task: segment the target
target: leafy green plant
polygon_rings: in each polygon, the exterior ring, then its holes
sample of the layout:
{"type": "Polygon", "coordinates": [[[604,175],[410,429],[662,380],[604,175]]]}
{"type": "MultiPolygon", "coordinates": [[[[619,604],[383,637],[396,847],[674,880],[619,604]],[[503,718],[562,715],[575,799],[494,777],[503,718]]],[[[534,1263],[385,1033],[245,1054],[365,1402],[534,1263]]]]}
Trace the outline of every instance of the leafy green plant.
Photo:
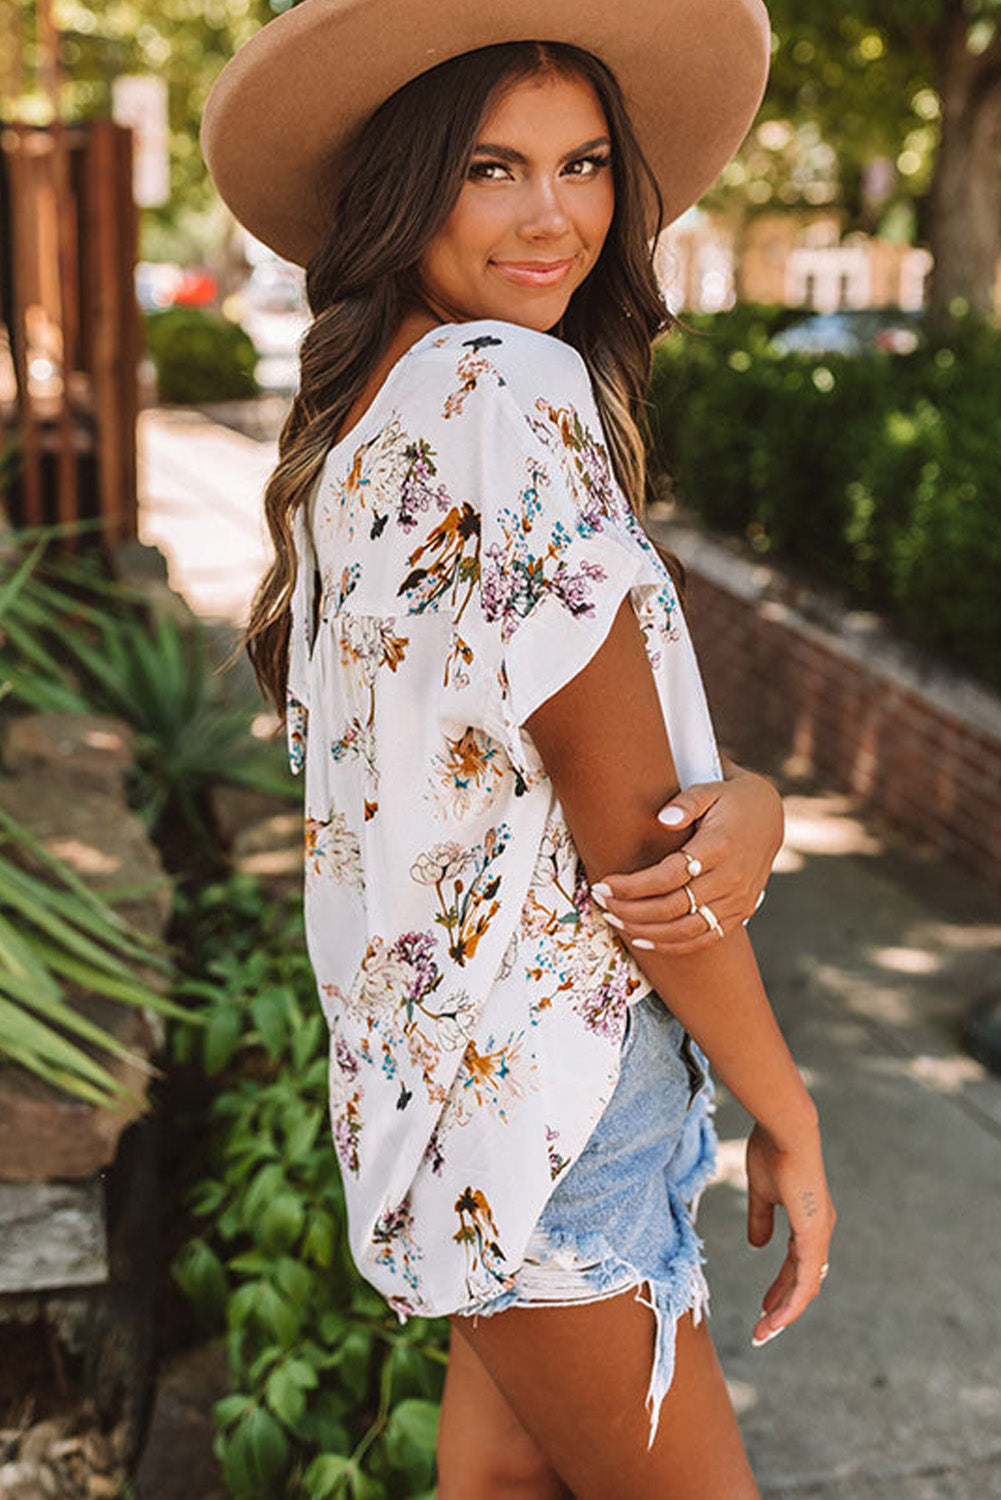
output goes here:
{"type": "Polygon", "coordinates": [[[205,629],[196,623],[183,631],[171,618],[159,617],[146,631],[104,619],[93,641],[75,633],[65,641],[90,706],[128,721],[136,732],[134,785],[136,801],[151,827],[155,827],[167,810],[202,840],[212,837],[206,797],[210,786],[221,782],[266,785],[268,789],[286,792],[289,783],[261,775],[261,753],[250,732],[251,711],[246,705],[228,706],[211,692],[205,629]]]}
{"type": "Polygon", "coordinates": [[[0,682],[15,704],[40,712],[93,712],[66,655],[66,642],[76,630],[93,635],[105,624],[143,630],[146,615],[144,598],[129,587],[108,579],[98,559],[85,553],[75,558],[52,551],[50,544],[61,528],[39,528],[12,534],[8,539],[10,576],[0,585],[0,682]]]}
{"type": "MultiPolygon", "coordinates": [[[[187,1014],[155,986],[158,974],[165,982],[174,972],[167,950],[122,920],[107,901],[87,887],[67,865],[51,856],[31,834],[0,808],[0,1054],[68,1093],[97,1105],[121,1100],[144,1108],[142,1103],[83,1043],[145,1068],[146,1064],[105,1030],[81,1014],[70,1004],[69,987],[177,1018],[187,1014]]],[[[47,539],[39,538],[0,588],[0,627],[6,647],[23,632],[28,645],[23,659],[37,663],[43,648],[30,635],[31,607],[23,608],[47,539]]],[[[9,661],[6,649],[0,689],[10,692],[9,661]]]]}
{"type": "Polygon", "coordinates": [[[0,809],[0,1055],[73,1095],[93,1104],[109,1104],[118,1099],[144,1108],[142,1101],[79,1043],[89,1043],[110,1054],[145,1067],[141,1059],[71,1005],[66,992],[70,986],[129,1005],[148,1008],[196,1027],[200,1023],[150,982],[159,974],[165,982],[174,972],[167,950],[122,920],[106,901],[92,891],[63,863],[49,855],[28,831],[0,809]]]}
{"type": "Polygon", "coordinates": [[[253,342],[243,329],[218,312],[192,308],[176,308],[147,314],[146,324],[148,345],[157,368],[158,394],[161,402],[195,404],[254,396],[258,390],[254,373],[257,356],[253,342]]]}
{"type": "Polygon", "coordinates": [[[182,1025],[173,1029],[176,1055],[190,1057],[199,1043],[201,1064],[224,1084],[211,1106],[211,1169],[192,1191],[192,1212],[205,1228],[188,1240],[172,1264],[175,1277],[206,1328],[225,1328],[234,1391],[215,1406],[216,1451],[233,1500],[324,1500],[335,1495],[360,1500],[431,1500],[438,1409],[446,1360],[447,1321],[412,1319],[402,1327],[378,1294],[357,1275],[349,1252],[342,1186],[327,1128],[327,1033],[305,947],[300,903],[280,908],[262,901],[248,877],[236,877],[187,898],[182,915],[194,977],[180,987],[186,999],[201,1001],[204,1026],[199,1036],[182,1025]]]}
{"type": "Polygon", "coordinates": [[[654,363],[652,424],[661,465],[672,475],[680,498],[711,525],[743,536],[755,550],[800,564],[808,576],[843,589],[851,602],[884,611],[914,641],[949,653],[954,663],[1001,688],[1001,595],[996,582],[1001,560],[1001,488],[993,455],[1001,444],[1001,333],[971,317],[947,337],[926,337],[911,355],[875,353],[865,358],[777,353],[770,344],[777,320],[751,308],[714,317],[687,318],[695,333],[674,332],[658,345],[654,363]]]}
{"type": "Polygon", "coordinates": [[[105,578],[92,561],[44,556],[48,537],[39,537],[0,591],[0,676],[13,700],[37,711],[103,713],[125,720],[135,732],[132,799],[154,833],[166,822],[178,830],[181,843],[211,850],[216,842],[210,804],[210,787],[221,783],[250,787],[294,800],[300,795],[298,786],[283,771],[280,751],[255,740],[250,729],[257,704],[225,694],[210,664],[207,631],[197,620],[181,625],[165,614],[151,619],[142,595],[105,578]]]}

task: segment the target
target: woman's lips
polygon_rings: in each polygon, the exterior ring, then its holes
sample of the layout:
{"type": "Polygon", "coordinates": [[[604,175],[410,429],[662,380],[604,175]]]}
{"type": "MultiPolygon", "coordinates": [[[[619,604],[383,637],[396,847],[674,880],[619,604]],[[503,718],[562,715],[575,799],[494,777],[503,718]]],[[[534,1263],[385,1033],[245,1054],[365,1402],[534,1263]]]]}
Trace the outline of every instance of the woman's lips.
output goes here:
{"type": "Polygon", "coordinates": [[[512,262],[494,261],[490,262],[501,274],[520,285],[549,286],[561,280],[573,263],[572,257],[564,260],[552,262],[512,262]]]}

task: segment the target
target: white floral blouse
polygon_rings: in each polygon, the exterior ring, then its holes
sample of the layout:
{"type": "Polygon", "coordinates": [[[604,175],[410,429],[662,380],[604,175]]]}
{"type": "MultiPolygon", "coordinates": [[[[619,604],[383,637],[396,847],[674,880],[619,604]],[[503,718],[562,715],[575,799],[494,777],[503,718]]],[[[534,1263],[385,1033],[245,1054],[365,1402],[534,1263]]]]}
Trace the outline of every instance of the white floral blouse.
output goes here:
{"type": "Polygon", "coordinates": [[[298,562],[290,653],[288,733],[293,770],[305,770],[307,942],[330,1035],[330,1116],[346,1194],[350,1247],[357,1266],[400,1316],[467,1313],[509,1288],[554,1183],[580,1154],[615,1089],[627,1009],[651,985],[595,905],[557,798],[524,722],[540,704],[583,668],[603,641],[626,592],[641,623],[681,785],[723,776],[698,667],[671,579],[613,477],[586,366],[576,350],[555,337],[496,319],[434,327],[399,359],[358,424],[329,451],[308,508],[295,519],[298,562]]]}

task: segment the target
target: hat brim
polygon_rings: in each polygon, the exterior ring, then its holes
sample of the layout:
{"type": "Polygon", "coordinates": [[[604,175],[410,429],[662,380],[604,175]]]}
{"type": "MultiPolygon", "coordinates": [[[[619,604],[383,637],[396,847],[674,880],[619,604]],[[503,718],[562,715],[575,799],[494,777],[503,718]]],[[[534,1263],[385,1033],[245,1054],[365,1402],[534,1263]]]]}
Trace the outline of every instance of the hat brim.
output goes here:
{"type": "Polygon", "coordinates": [[[222,69],[210,93],[201,123],[201,148],[220,195],[250,233],[288,260],[305,266],[326,235],[322,206],[336,172],[338,151],[383,100],[416,75],[457,54],[502,41],[538,39],[569,42],[597,54],[618,77],[636,134],[662,191],[667,225],[698,200],[732,157],[750,128],[764,94],[770,54],[770,26],[763,0],[525,0],[441,0],[425,5],[409,0],[304,0],[257,32],[222,69]]]}

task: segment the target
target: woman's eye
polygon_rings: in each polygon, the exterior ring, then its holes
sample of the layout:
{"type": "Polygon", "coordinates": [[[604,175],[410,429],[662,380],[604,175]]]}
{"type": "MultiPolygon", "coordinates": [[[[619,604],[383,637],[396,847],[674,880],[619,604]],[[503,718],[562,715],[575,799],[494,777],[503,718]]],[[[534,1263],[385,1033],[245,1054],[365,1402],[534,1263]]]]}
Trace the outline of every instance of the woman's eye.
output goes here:
{"type": "MultiPolygon", "coordinates": [[[[596,175],[598,171],[608,166],[611,158],[608,154],[603,155],[595,154],[576,159],[568,164],[566,170],[571,176],[588,177],[596,175]],[[589,171],[574,169],[590,167],[589,171]]],[[[472,163],[469,170],[470,176],[481,180],[494,181],[502,179],[493,175],[494,171],[506,173],[510,170],[506,164],[500,161],[482,161],[472,163]]]]}
{"type": "Polygon", "coordinates": [[[507,167],[504,163],[497,161],[482,161],[472,163],[470,167],[470,175],[476,177],[480,177],[486,180],[498,180],[488,175],[495,168],[501,171],[507,171],[507,167]]]}
{"type": "Polygon", "coordinates": [[[593,176],[601,169],[609,165],[610,155],[590,155],[577,159],[569,164],[569,168],[586,165],[590,165],[594,170],[587,173],[573,173],[573,175],[582,175],[593,176]]]}

